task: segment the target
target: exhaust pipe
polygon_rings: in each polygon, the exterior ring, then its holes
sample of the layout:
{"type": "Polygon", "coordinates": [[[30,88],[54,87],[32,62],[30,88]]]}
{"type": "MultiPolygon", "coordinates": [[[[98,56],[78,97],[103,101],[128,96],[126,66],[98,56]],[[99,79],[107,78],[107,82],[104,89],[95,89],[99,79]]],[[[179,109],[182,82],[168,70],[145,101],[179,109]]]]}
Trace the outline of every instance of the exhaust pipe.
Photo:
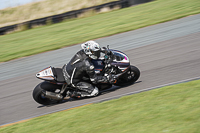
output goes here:
{"type": "Polygon", "coordinates": [[[44,97],[56,100],[62,100],[63,98],[63,96],[59,94],[48,91],[44,90],[42,92],[44,95],[44,97]]]}

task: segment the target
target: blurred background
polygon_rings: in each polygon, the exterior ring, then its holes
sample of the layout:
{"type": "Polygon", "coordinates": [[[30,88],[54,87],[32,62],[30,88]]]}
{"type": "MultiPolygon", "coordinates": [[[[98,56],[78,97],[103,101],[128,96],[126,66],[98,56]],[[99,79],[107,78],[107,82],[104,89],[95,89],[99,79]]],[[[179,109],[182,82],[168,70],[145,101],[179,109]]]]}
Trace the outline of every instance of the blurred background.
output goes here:
{"type": "Polygon", "coordinates": [[[38,1],[42,1],[40,0],[0,0],[0,10],[6,8],[10,7],[14,7],[29,3],[38,1]]]}
{"type": "Polygon", "coordinates": [[[35,19],[49,16],[59,14],[70,11],[84,8],[102,4],[109,2],[116,1],[114,0],[55,0],[57,1],[51,0],[0,0],[0,18],[4,18],[5,19],[0,19],[0,27],[7,26],[13,24],[21,23],[22,22],[35,19]]]}

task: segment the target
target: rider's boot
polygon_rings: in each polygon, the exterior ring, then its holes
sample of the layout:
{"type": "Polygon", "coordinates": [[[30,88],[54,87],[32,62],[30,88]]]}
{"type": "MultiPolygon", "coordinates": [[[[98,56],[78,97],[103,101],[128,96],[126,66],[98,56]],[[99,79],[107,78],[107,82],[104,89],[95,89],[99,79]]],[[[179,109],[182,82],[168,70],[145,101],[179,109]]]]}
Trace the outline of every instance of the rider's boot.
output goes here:
{"type": "Polygon", "coordinates": [[[98,88],[91,84],[86,82],[80,82],[76,85],[77,91],[78,89],[81,93],[81,97],[89,97],[98,95],[99,91],[98,88]]]}
{"type": "Polygon", "coordinates": [[[97,96],[99,92],[98,88],[96,87],[91,91],[85,90],[81,91],[81,97],[86,97],[97,96]]]}

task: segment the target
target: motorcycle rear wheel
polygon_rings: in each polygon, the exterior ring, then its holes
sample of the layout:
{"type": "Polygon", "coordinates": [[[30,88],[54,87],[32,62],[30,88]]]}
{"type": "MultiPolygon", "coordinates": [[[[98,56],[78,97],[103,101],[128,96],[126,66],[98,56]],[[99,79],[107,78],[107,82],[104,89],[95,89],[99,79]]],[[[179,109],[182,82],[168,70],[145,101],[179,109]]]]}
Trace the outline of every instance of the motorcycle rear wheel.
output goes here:
{"type": "Polygon", "coordinates": [[[117,82],[115,85],[120,86],[124,86],[133,84],[133,83],[139,79],[140,75],[140,70],[135,66],[130,66],[129,70],[123,75],[122,76],[117,82]]]}
{"type": "Polygon", "coordinates": [[[48,82],[43,82],[39,84],[34,88],[34,89],[32,94],[33,98],[36,102],[40,104],[47,105],[57,102],[56,100],[51,99],[44,97],[43,92],[41,91],[46,90],[51,91],[53,92],[60,87],[60,86],[53,84],[52,84],[48,82]]]}

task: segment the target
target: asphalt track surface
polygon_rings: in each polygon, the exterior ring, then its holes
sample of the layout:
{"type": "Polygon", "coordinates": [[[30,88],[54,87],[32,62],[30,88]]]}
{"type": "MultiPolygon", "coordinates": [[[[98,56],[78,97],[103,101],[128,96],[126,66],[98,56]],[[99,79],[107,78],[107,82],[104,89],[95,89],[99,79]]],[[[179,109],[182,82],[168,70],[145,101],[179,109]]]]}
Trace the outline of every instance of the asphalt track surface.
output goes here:
{"type": "Polygon", "coordinates": [[[141,72],[141,76],[137,82],[130,86],[120,88],[115,86],[97,97],[73,101],[64,102],[60,104],[49,106],[41,106],[34,101],[32,97],[32,90],[41,80],[35,78],[35,73],[48,66],[60,67],[65,63],[67,63],[74,54],[74,53],[80,49],[80,45],[73,46],[24,58],[19,59],[0,64],[0,125],[2,125],[38,116],[71,108],[90,103],[98,102],[142,91],[143,90],[147,90],[170,84],[192,79],[196,79],[200,77],[200,14],[191,16],[177,20],[140,29],[104,38],[95,40],[103,46],[110,45],[110,48],[120,50],[124,52],[129,56],[131,63],[139,68],[141,72]]]}

